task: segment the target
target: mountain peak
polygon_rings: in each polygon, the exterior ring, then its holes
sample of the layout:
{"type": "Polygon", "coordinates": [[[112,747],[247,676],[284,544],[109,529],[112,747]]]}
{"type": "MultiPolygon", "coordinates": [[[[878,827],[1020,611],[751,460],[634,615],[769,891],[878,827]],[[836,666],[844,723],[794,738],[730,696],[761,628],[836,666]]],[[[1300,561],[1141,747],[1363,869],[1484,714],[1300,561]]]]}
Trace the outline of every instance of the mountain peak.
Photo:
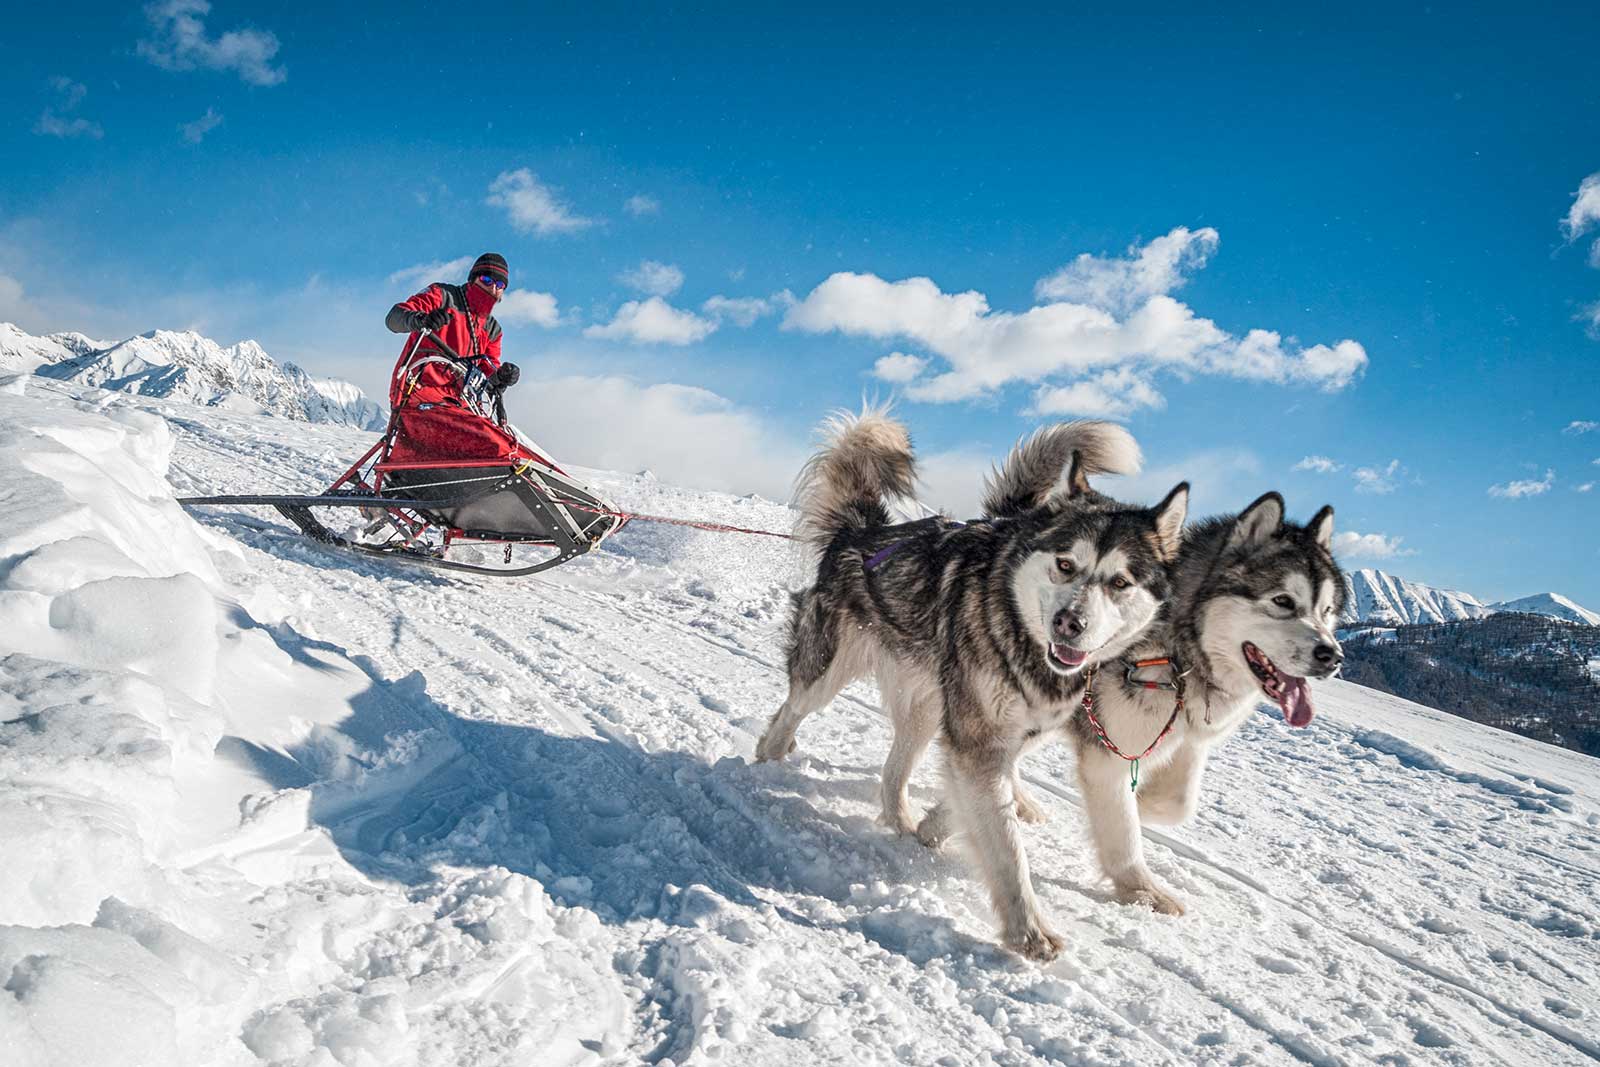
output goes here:
{"type": "Polygon", "coordinates": [[[59,334],[46,338],[32,337],[11,324],[0,324],[0,370],[15,369],[110,390],[212,406],[255,409],[293,420],[349,425],[371,430],[383,429],[387,412],[350,383],[336,380],[316,380],[292,363],[277,363],[257,341],[246,339],[226,347],[195,331],[154,329],[105,346],[79,334],[59,334]]]}

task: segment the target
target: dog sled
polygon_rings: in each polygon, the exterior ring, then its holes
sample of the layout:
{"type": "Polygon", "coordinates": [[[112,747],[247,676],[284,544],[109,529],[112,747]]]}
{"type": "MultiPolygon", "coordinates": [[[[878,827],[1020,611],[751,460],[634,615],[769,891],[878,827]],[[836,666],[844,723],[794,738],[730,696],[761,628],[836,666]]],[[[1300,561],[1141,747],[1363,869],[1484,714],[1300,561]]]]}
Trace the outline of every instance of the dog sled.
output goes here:
{"type": "Polygon", "coordinates": [[[612,504],[568,474],[507,420],[500,392],[478,369],[447,350],[422,348],[398,372],[408,377],[430,364],[442,364],[459,378],[462,403],[395,407],[382,438],[325,490],[313,495],[223,495],[180,498],[183,506],[258,505],[273,507],[313,541],[373,556],[495,577],[517,577],[547,570],[594,550],[628,521],[612,504]]]}

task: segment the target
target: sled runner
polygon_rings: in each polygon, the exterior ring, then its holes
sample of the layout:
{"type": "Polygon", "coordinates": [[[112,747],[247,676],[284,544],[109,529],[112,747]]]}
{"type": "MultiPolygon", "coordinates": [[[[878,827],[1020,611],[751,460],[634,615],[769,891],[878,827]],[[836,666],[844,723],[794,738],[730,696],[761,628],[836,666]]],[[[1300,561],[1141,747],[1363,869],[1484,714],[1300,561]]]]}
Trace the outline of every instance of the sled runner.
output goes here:
{"type": "Polygon", "coordinates": [[[444,353],[420,347],[399,373],[409,380],[426,364],[443,364],[460,378],[462,403],[395,407],[383,437],[328,488],[318,495],[232,495],[180,498],[185,507],[232,504],[272,506],[315,541],[378,556],[409,560],[434,567],[506,578],[541,572],[591,551],[627,522],[614,506],[569,476],[507,421],[500,395],[480,371],[444,348],[444,353]],[[337,533],[315,514],[319,509],[358,509],[362,527],[337,533]],[[517,547],[530,548],[539,558],[530,563],[513,557],[517,547]],[[486,552],[499,557],[497,563],[484,559],[486,552]]]}

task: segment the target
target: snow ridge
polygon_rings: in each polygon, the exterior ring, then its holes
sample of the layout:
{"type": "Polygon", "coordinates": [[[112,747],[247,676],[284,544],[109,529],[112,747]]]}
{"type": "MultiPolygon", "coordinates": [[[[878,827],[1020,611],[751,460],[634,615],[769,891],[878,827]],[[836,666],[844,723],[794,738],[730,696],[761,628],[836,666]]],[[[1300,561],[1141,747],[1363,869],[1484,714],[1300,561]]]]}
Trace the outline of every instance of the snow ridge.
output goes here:
{"type": "Polygon", "coordinates": [[[1395,577],[1375,569],[1365,568],[1346,572],[1348,599],[1343,622],[1360,621],[1392,626],[1397,625],[1444,622],[1480,618],[1492,613],[1493,609],[1466,592],[1440,590],[1424,584],[1395,577]]]}
{"type": "Polygon", "coordinates": [[[1553,592],[1547,592],[1490,605],[1491,610],[1502,612],[1521,612],[1545,615],[1571,622],[1594,626],[1600,625],[1600,614],[1582,607],[1568,598],[1553,592]]]}
{"type": "Polygon", "coordinates": [[[385,426],[387,412],[352,384],[341,380],[314,378],[293,363],[275,361],[256,341],[248,340],[226,347],[193,331],[155,330],[108,345],[71,332],[33,338],[10,323],[0,323],[0,369],[31,371],[39,375],[110,390],[253,413],[265,413],[299,421],[330,423],[377,431],[385,426]]]}

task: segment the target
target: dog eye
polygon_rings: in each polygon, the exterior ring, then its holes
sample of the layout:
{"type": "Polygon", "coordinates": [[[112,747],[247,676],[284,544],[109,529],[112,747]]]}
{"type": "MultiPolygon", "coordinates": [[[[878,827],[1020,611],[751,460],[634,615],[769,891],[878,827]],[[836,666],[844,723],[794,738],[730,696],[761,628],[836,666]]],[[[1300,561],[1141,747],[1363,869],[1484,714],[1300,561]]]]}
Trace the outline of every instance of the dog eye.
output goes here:
{"type": "Polygon", "coordinates": [[[1123,575],[1118,575],[1113,578],[1111,583],[1114,588],[1120,591],[1128,589],[1133,583],[1123,575]]]}
{"type": "Polygon", "coordinates": [[[1076,571],[1076,567],[1072,560],[1067,558],[1058,558],[1057,563],[1058,570],[1065,576],[1072,576],[1076,571]]]}
{"type": "Polygon", "coordinates": [[[1282,609],[1292,611],[1295,607],[1295,603],[1293,599],[1286,595],[1278,595],[1273,598],[1272,603],[1282,609]]]}

